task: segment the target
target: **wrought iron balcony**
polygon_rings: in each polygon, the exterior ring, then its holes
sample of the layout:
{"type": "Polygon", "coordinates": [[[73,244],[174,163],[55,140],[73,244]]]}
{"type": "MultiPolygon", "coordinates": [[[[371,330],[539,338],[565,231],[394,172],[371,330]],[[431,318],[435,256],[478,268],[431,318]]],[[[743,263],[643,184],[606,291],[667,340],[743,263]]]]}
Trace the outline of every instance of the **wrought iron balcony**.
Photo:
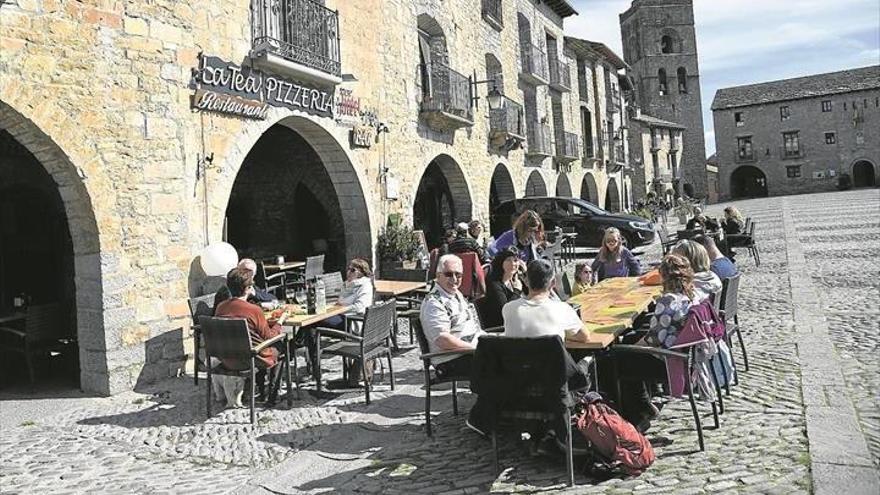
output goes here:
{"type": "Polygon", "coordinates": [[[556,59],[549,59],[550,85],[552,88],[562,92],[567,92],[571,90],[571,78],[569,64],[556,59]]]}
{"type": "Polygon", "coordinates": [[[569,132],[564,132],[557,136],[556,145],[556,160],[568,162],[576,160],[580,158],[579,139],[577,134],[569,132]]]}
{"type": "Polygon", "coordinates": [[[289,73],[294,76],[334,84],[341,82],[340,46],[338,12],[329,9],[314,0],[251,0],[252,16],[252,44],[251,57],[275,70],[289,73]]]}
{"type": "Polygon", "coordinates": [[[448,131],[473,125],[473,119],[471,93],[471,83],[469,78],[439,62],[434,62],[430,64],[422,64],[419,68],[423,76],[422,80],[427,82],[427,88],[423,87],[423,97],[421,105],[421,112],[429,126],[438,130],[448,131]]]}
{"type": "Polygon", "coordinates": [[[538,47],[528,42],[521,44],[521,68],[520,77],[531,84],[536,85],[544,85],[548,84],[547,66],[545,53],[538,47]]]}
{"type": "Polygon", "coordinates": [[[537,122],[529,122],[527,126],[528,130],[528,146],[526,151],[526,155],[530,156],[547,157],[552,156],[551,137],[551,130],[549,125],[537,122]]]}
{"type": "Polygon", "coordinates": [[[482,0],[482,15],[484,19],[488,23],[495,29],[499,31],[503,30],[502,0],[482,0]]]}
{"type": "Polygon", "coordinates": [[[526,131],[525,126],[523,106],[505,96],[502,108],[494,110],[490,110],[490,139],[492,143],[499,147],[506,146],[515,147],[525,140],[526,131]]]}

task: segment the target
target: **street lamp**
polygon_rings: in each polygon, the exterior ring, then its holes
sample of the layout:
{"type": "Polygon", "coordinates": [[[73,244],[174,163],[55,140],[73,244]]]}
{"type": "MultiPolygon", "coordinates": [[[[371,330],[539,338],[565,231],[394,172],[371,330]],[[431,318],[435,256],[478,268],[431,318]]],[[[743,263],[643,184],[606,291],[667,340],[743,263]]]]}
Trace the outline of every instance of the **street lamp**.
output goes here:
{"type": "Polygon", "coordinates": [[[470,79],[471,91],[471,99],[472,105],[476,106],[478,101],[480,98],[477,94],[477,85],[492,83],[492,86],[486,97],[488,104],[490,110],[498,110],[503,108],[504,104],[504,96],[497,88],[497,82],[494,78],[485,80],[477,80],[476,71],[470,79]]]}

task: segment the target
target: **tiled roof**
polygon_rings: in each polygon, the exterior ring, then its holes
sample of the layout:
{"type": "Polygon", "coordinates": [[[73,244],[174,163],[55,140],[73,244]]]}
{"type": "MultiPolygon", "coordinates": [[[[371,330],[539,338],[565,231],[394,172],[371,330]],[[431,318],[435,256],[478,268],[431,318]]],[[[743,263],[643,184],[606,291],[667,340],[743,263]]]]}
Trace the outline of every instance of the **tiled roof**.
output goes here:
{"type": "Polygon", "coordinates": [[[606,60],[618,69],[629,68],[625,61],[620,58],[617,54],[603,43],[566,36],[564,39],[565,45],[578,54],[587,57],[600,57],[606,60]]]}
{"type": "Polygon", "coordinates": [[[712,110],[746,106],[844,93],[868,89],[880,88],[880,65],[795,78],[719,89],[716,93],[712,105],[712,110]]]}
{"type": "Polygon", "coordinates": [[[642,122],[650,126],[654,126],[670,128],[677,129],[686,129],[686,127],[676,123],[664,120],[643,113],[638,117],[633,117],[629,120],[633,120],[642,122]]]}
{"type": "Polygon", "coordinates": [[[564,18],[573,15],[577,15],[577,12],[567,0],[545,0],[549,7],[553,9],[557,14],[564,18]]]}

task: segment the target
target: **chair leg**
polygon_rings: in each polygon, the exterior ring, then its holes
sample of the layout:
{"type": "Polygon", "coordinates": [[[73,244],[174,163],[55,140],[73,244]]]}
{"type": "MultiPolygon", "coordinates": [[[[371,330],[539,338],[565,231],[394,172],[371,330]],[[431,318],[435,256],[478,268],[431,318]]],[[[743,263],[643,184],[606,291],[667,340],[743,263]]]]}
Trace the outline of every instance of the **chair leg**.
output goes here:
{"type": "Polygon", "coordinates": [[[212,415],[212,403],[213,383],[210,360],[207,367],[207,401],[206,410],[207,418],[210,418],[212,415]]]}
{"type": "Polygon", "coordinates": [[[198,387],[199,381],[198,375],[200,366],[199,367],[200,357],[199,358],[200,350],[200,337],[201,331],[195,328],[193,332],[194,346],[194,385],[198,387]]]}
{"type": "Polygon", "coordinates": [[[393,368],[392,355],[390,349],[387,356],[388,357],[389,369],[389,373],[390,387],[392,391],[395,390],[394,373],[393,368]]]}
{"type": "Polygon", "coordinates": [[[425,419],[427,431],[427,436],[432,438],[432,429],[430,412],[431,410],[431,391],[430,374],[429,367],[426,363],[424,366],[425,390],[425,419]]]}
{"type": "Polygon", "coordinates": [[[719,413],[718,411],[717,402],[713,401],[711,404],[714,423],[714,429],[717,429],[716,430],[720,428],[719,413]]]}
{"type": "Polygon", "coordinates": [[[735,331],[736,332],[738,340],[743,356],[743,360],[745,371],[748,372],[749,370],[749,365],[747,353],[742,336],[741,331],[738,324],[735,331]]]}
{"type": "Polygon", "coordinates": [[[728,377],[727,371],[723,361],[722,359],[721,366],[721,373],[724,380],[725,386],[725,396],[730,396],[730,377],[728,377]]]}
{"type": "Polygon", "coordinates": [[[412,346],[414,343],[413,318],[409,318],[408,321],[409,325],[409,344],[412,346]]]}
{"type": "Polygon", "coordinates": [[[697,431],[700,452],[705,450],[703,432],[699,412],[697,408],[695,397],[694,398],[693,383],[689,377],[693,374],[692,356],[693,350],[691,349],[688,358],[688,376],[687,380],[688,386],[688,397],[691,407],[697,431]]]}
{"type": "Polygon", "coordinates": [[[493,427],[491,439],[492,440],[493,456],[493,461],[494,471],[496,474],[500,474],[499,463],[498,449],[497,442],[497,433],[496,428],[493,427]]]}
{"type": "Polygon", "coordinates": [[[251,367],[250,372],[251,386],[249,402],[250,410],[250,423],[253,425],[255,422],[255,406],[256,384],[256,366],[255,359],[251,357],[251,367]]]}
{"type": "Polygon", "coordinates": [[[315,377],[316,385],[316,391],[320,394],[322,391],[321,362],[321,350],[320,335],[315,334],[315,358],[311,361],[313,361],[313,376],[315,377]]]}
{"type": "Polygon", "coordinates": [[[569,477],[569,486],[574,486],[574,474],[573,451],[573,444],[572,433],[570,424],[571,420],[571,414],[567,407],[563,419],[563,423],[566,427],[566,439],[567,453],[566,451],[568,473],[569,477]]]}
{"type": "MultiPolygon", "coordinates": [[[[292,400],[293,400],[292,396],[293,392],[292,387],[292,380],[290,352],[290,347],[289,340],[285,339],[285,344],[286,347],[285,352],[286,381],[287,396],[286,399],[288,407],[291,408],[293,405],[292,400]]],[[[297,392],[298,390],[298,384],[297,386],[297,392]]]]}
{"type": "Polygon", "coordinates": [[[456,417],[458,414],[457,388],[457,382],[453,380],[452,385],[452,392],[453,412],[456,417]]]}
{"type": "Polygon", "coordinates": [[[361,365],[362,375],[364,383],[366,402],[367,405],[370,405],[370,397],[371,381],[367,375],[367,369],[366,360],[363,354],[361,354],[361,365]]]}
{"type": "MultiPolygon", "coordinates": [[[[734,385],[739,385],[739,372],[738,367],[735,360],[734,348],[732,344],[732,340],[729,333],[725,337],[726,342],[730,351],[731,361],[733,373],[732,381],[734,385]]],[[[729,383],[728,385],[728,396],[729,394],[729,383]]]]}
{"type": "Polygon", "coordinates": [[[714,359],[710,359],[709,362],[712,379],[716,393],[716,400],[718,403],[719,409],[719,413],[724,414],[723,396],[720,385],[718,380],[718,376],[715,364],[714,359]]]}

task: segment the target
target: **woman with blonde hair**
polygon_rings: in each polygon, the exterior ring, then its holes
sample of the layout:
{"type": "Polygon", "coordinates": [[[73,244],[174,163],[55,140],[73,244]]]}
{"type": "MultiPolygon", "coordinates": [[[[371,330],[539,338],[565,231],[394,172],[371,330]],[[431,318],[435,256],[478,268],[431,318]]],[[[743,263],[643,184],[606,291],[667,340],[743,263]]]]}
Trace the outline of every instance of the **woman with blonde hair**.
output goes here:
{"type": "Polygon", "coordinates": [[[633,254],[623,245],[622,237],[620,232],[617,228],[609,227],[605,231],[601,247],[597,256],[591,266],[592,271],[597,274],[598,282],[607,278],[620,277],[628,277],[637,276],[641,274],[640,264],[633,254]]]}
{"type": "Polygon", "coordinates": [[[739,234],[744,232],[745,224],[744,218],[737,208],[733,206],[729,206],[724,209],[725,218],[722,222],[722,227],[725,234],[739,234]]]}
{"type": "Polygon", "coordinates": [[[707,250],[699,243],[692,240],[682,240],[670,251],[687,259],[693,272],[693,291],[692,298],[694,303],[698,303],[713,295],[718,295],[723,287],[720,279],[715,273],[711,271],[711,262],[707,250]]]}
{"type": "Polygon", "coordinates": [[[526,210],[513,222],[513,228],[501,234],[496,240],[492,250],[492,254],[500,252],[508,247],[513,247],[517,249],[519,258],[526,263],[538,258],[538,248],[542,246],[545,240],[545,235],[543,222],[540,216],[534,210],[526,210]]]}

